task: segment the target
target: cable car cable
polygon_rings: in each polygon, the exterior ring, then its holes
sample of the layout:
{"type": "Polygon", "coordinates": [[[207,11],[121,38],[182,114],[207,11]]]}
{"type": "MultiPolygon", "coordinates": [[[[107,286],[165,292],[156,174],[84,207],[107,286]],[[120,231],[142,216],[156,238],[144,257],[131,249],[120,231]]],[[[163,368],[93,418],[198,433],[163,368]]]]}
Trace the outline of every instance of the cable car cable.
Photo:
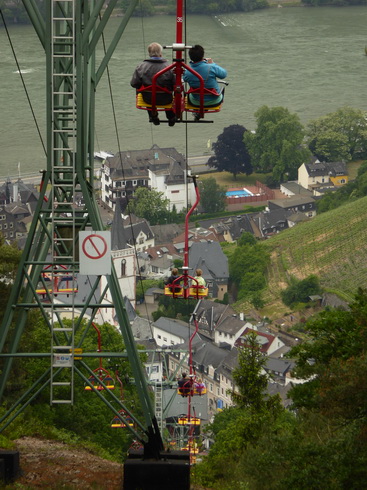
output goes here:
{"type": "MultiPolygon", "coordinates": [[[[117,119],[111,80],[109,67],[107,65],[106,69],[109,91],[110,95],[111,105],[113,116],[113,122],[118,149],[120,168],[123,180],[125,180],[125,174],[123,166],[121,151],[121,147],[119,133],[117,125],[117,119]]],[[[133,242],[133,246],[135,258],[137,265],[138,272],[137,276],[141,284],[143,290],[141,270],[136,245],[136,241],[133,224],[131,217],[131,213],[128,205],[129,203],[129,197],[127,192],[125,196],[127,205],[126,207],[129,217],[129,222],[131,234],[133,242]]],[[[145,308],[147,317],[149,322],[149,326],[152,337],[153,337],[153,333],[152,322],[150,321],[148,309],[145,302],[145,308]]],[[[105,37],[102,32],[102,40],[104,52],[106,53],[105,37]]]]}

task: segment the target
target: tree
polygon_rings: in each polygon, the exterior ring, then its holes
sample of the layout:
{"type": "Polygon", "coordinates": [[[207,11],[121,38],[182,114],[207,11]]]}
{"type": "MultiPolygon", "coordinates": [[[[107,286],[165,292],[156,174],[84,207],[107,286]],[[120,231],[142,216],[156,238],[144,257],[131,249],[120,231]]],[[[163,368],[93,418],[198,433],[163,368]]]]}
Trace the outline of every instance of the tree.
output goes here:
{"type": "Polygon", "coordinates": [[[321,294],[321,289],[318,277],[314,275],[310,275],[310,276],[302,280],[298,280],[294,278],[291,278],[291,283],[289,287],[282,291],[281,290],[281,295],[283,303],[288,306],[291,306],[298,302],[302,302],[304,303],[309,301],[309,296],[321,294]]]}
{"type": "Polygon", "coordinates": [[[129,212],[133,213],[138,216],[147,220],[151,225],[169,223],[170,212],[169,211],[169,200],[163,197],[163,193],[143,187],[139,187],[135,192],[134,199],[129,202],[128,206],[129,212]]]}
{"type": "Polygon", "coordinates": [[[257,122],[257,128],[255,133],[246,132],[244,138],[251,157],[251,161],[254,169],[261,173],[267,173],[272,172],[273,177],[277,182],[281,182],[286,178],[287,180],[296,179],[299,166],[309,158],[310,153],[308,149],[302,146],[304,135],[304,131],[298,116],[289,112],[287,108],[279,107],[270,108],[267,106],[262,106],[255,114],[257,122]]]}
{"type": "MultiPolygon", "coordinates": [[[[266,283],[265,275],[266,269],[270,259],[268,253],[261,243],[256,242],[254,243],[250,242],[237,246],[233,253],[229,258],[229,271],[230,279],[238,288],[238,298],[245,298],[249,296],[253,296],[254,292],[259,291],[265,287],[266,283]]],[[[245,234],[244,241],[249,237],[245,234]]]]}
{"type": "Polygon", "coordinates": [[[200,196],[200,203],[205,213],[215,213],[223,211],[225,208],[225,204],[226,190],[218,184],[214,178],[209,178],[204,180],[199,184],[200,196]]]}
{"type": "Polygon", "coordinates": [[[222,134],[218,136],[217,142],[213,143],[213,148],[215,155],[209,158],[208,165],[215,168],[219,171],[227,171],[233,174],[234,178],[240,173],[244,173],[249,176],[253,171],[251,163],[251,159],[243,139],[243,135],[247,132],[246,128],[240,125],[231,125],[223,130],[222,134]]]}
{"type": "Polygon", "coordinates": [[[250,408],[256,411],[260,410],[264,404],[264,393],[266,389],[268,381],[268,375],[262,373],[267,358],[262,354],[257,339],[256,332],[250,332],[245,338],[246,346],[238,349],[238,367],[233,370],[232,375],[236,388],[232,393],[232,398],[236,405],[243,408],[250,408]]]}
{"type": "Polygon", "coordinates": [[[364,111],[347,107],[342,107],[335,112],[309,122],[306,133],[306,139],[308,146],[312,152],[319,160],[328,162],[342,160],[349,161],[367,157],[367,122],[364,111]]]}

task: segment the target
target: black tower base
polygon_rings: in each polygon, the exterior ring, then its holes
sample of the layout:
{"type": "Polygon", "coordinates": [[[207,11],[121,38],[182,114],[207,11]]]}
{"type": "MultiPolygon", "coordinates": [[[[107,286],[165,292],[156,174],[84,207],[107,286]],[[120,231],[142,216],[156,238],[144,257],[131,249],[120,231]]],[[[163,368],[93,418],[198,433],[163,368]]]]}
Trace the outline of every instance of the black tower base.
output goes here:
{"type": "Polygon", "coordinates": [[[0,482],[10,483],[20,475],[19,452],[17,451],[0,450],[0,482]]]}
{"type": "Polygon", "coordinates": [[[149,459],[143,459],[142,451],[132,451],[129,455],[124,465],[124,479],[123,490],[190,490],[190,458],[189,453],[184,453],[180,451],[166,452],[161,452],[161,460],[149,459]]]}

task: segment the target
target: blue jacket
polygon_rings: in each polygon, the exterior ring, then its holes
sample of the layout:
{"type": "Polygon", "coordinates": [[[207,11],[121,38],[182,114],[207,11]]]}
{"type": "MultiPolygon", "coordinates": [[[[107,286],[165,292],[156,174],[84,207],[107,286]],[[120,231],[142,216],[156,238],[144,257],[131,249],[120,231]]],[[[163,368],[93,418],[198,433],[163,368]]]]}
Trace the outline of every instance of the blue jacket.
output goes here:
{"type": "MultiPolygon", "coordinates": [[[[221,90],[217,81],[217,78],[223,79],[227,76],[227,72],[225,69],[214,63],[208,63],[204,60],[195,63],[190,61],[191,68],[201,75],[204,81],[205,88],[210,89],[215,89],[218,94],[220,94],[221,90]]],[[[200,88],[200,80],[187,70],[186,70],[183,76],[184,81],[189,83],[191,88],[200,88]]],[[[209,95],[204,97],[206,99],[214,97],[209,95]]]]}

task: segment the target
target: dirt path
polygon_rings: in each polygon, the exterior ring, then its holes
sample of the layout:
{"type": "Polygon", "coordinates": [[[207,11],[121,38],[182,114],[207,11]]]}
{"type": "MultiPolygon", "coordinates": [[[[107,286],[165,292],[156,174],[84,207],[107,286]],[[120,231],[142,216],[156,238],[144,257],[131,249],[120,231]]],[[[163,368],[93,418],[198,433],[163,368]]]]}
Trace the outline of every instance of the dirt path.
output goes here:
{"type": "Polygon", "coordinates": [[[20,465],[22,474],[13,484],[5,487],[7,489],[13,489],[16,484],[18,488],[69,489],[96,489],[121,490],[122,486],[122,479],[123,465],[100,458],[84,449],[72,448],[61,442],[37,439],[30,437],[25,437],[15,441],[17,449],[20,453],[20,465]]]}

